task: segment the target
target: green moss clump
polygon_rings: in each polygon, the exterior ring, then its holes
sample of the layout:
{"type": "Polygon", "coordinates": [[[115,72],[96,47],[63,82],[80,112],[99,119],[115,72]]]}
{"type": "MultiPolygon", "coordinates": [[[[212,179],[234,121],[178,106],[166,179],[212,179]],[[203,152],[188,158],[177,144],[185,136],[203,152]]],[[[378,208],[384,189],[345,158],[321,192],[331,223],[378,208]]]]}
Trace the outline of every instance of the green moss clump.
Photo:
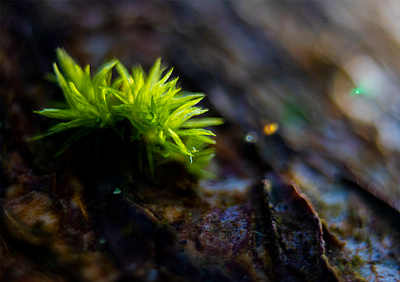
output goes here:
{"type": "Polygon", "coordinates": [[[161,67],[161,60],[157,59],[148,74],[140,67],[133,67],[131,74],[120,61],[115,59],[102,65],[92,78],[89,65],[83,69],[62,49],[57,50],[58,63],[53,63],[54,71],[53,80],[57,82],[64,95],[67,107],[62,109],[45,109],[34,112],[47,117],[64,121],[50,128],[47,133],[32,138],[37,139],[71,129],[72,136],[58,154],[62,153],[69,145],[95,129],[112,129],[122,137],[129,131],[130,141],[139,141],[148,160],[150,170],[154,171],[155,165],[166,160],[178,160],[184,162],[189,170],[197,175],[207,173],[202,169],[211,159],[214,155],[214,149],[208,144],[215,144],[214,133],[204,127],[219,125],[224,121],[219,118],[193,118],[208,111],[196,105],[206,96],[202,93],[183,92],[177,85],[178,78],[170,80],[173,68],[163,75],[165,69],[161,67]],[[116,126],[125,120],[129,128],[116,126]],[[116,69],[117,77],[113,78],[112,70],[116,69]]]}

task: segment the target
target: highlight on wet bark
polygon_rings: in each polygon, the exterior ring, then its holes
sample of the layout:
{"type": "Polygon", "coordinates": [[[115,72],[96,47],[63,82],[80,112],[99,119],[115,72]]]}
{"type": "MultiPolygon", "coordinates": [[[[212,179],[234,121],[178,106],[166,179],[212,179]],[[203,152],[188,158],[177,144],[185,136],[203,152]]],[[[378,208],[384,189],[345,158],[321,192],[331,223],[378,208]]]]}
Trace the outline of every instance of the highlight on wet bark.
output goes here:
{"type": "Polygon", "coordinates": [[[89,65],[82,69],[68,54],[65,50],[60,48],[57,52],[58,63],[53,63],[54,73],[51,77],[61,88],[65,98],[66,108],[49,108],[34,112],[50,118],[64,120],[53,126],[44,134],[36,136],[32,139],[38,139],[67,130],[71,130],[71,136],[57,155],[61,154],[69,145],[95,129],[111,128],[120,135],[128,130],[131,141],[138,140],[143,150],[142,154],[146,155],[150,169],[153,173],[155,165],[170,160],[178,160],[184,162],[189,170],[198,176],[206,172],[202,168],[214,157],[214,149],[209,144],[215,144],[214,133],[204,127],[219,125],[223,123],[223,119],[211,117],[193,118],[208,111],[196,105],[206,96],[202,93],[194,93],[182,91],[177,85],[178,78],[170,79],[173,69],[166,72],[161,66],[161,58],[157,59],[147,74],[140,66],[132,68],[132,73],[117,59],[112,60],[102,65],[92,77],[89,65]],[[129,129],[118,126],[124,120],[129,121],[129,129]]]}

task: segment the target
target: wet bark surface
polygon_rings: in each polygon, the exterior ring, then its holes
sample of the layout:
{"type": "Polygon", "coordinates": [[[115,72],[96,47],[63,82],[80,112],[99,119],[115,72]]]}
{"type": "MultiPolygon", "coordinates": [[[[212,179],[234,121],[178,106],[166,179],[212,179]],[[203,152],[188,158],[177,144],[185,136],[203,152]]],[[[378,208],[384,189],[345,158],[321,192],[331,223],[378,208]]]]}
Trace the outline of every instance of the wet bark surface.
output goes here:
{"type": "Polygon", "coordinates": [[[360,281],[398,281],[400,276],[400,118],[400,59],[398,29],[394,23],[397,2],[374,3],[292,2],[180,2],[90,3],[45,1],[41,2],[1,2],[1,11],[1,281],[360,281]],[[29,138],[46,130],[52,122],[32,113],[62,101],[61,90],[43,78],[55,59],[55,48],[63,46],[81,65],[90,64],[93,70],[105,61],[117,57],[127,66],[141,64],[145,70],[161,55],[165,64],[173,67],[185,90],[205,92],[209,96],[202,106],[209,107],[211,116],[222,116],[227,122],[214,130],[217,135],[217,155],[208,168],[217,178],[196,180],[177,162],[158,167],[155,180],[139,171],[132,144],[110,136],[107,132],[90,134],[57,158],[52,157],[68,137],[68,133],[32,142],[29,138]],[[100,135],[103,143],[94,146],[100,135]]]}

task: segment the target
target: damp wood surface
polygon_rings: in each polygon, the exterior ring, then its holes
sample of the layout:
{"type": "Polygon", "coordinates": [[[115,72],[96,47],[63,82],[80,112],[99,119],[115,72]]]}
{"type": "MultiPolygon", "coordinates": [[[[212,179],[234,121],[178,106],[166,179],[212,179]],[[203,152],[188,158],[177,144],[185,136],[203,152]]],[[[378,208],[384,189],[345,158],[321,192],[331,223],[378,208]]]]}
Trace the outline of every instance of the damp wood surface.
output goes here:
{"type": "Polygon", "coordinates": [[[88,4],[72,1],[44,1],[40,2],[1,2],[1,170],[0,281],[400,281],[400,46],[399,27],[395,23],[400,11],[396,1],[368,2],[359,5],[354,2],[210,1],[205,5],[199,1],[145,2],[101,2],[88,4]],[[168,163],[157,168],[154,177],[140,173],[131,144],[96,132],[85,137],[57,158],[52,157],[69,136],[64,134],[32,142],[28,139],[50,127],[52,122],[32,112],[59,104],[62,100],[62,92],[44,76],[51,71],[56,47],[63,47],[82,65],[90,64],[93,69],[109,59],[118,58],[127,66],[142,65],[146,71],[158,56],[179,75],[183,90],[207,93],[202,105],[210,109],[210,115],[224,118],[225,124],[215,128],[217,155],[208,168],[217,177],[198,181],[179,163],[168,163]],[[102,144],[94,146],[99,134],[103,136],[102,144]]]}

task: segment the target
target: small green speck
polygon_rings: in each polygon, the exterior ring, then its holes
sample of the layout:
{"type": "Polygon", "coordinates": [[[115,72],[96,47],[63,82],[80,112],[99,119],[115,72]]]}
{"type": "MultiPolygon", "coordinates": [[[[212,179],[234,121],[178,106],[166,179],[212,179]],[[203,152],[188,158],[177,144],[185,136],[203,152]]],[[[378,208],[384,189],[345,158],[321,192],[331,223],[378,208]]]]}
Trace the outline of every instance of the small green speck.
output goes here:
{"type": "Polygon", "coordinates": [[[121,191],[118,187],[114,190],[113,194],[120,194],[121,192],[121,191]]]}
{"type": "Polygon", "coordinates": [[[351,96],[367,96],[367,93],[365,89],[361,87],[357,87],[359,88],[353,88],[351,91],[351,96]]]}

